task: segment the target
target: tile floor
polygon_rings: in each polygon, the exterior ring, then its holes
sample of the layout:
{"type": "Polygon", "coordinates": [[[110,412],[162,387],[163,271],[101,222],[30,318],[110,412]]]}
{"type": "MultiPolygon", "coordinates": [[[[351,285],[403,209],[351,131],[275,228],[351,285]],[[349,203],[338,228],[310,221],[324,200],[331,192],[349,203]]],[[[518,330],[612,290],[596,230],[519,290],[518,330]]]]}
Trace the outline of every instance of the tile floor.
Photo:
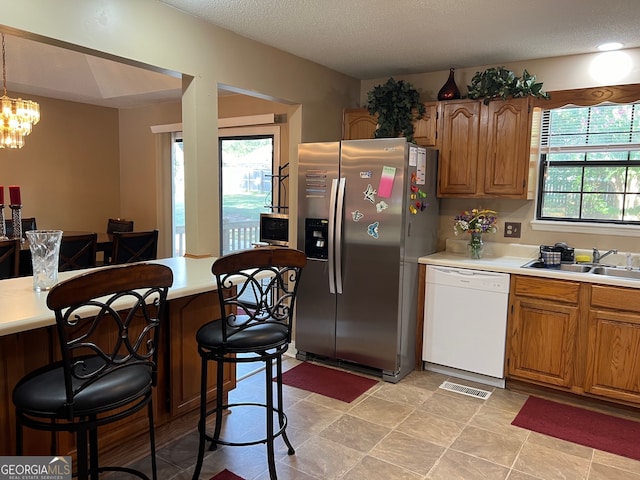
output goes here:
{"type": "MultiPolygon", "coordinates": [[[[277,444],[277,467],[279,480],[476,480],[530,480],[537,479],[640,480],[640,462],[545,436],[509,425],[528,396],[506,390],[477,385],[493,392],[486,401],[437,388],[448,377],[430,372],[413,372],[397,384],[381,382],[350,404],[285,386],[285,410],[289,419],[288,433],[297,453],[288,457],[281,438],[277,444]]],[[[268,480],[264,444],[248,447],[226,447],[207,453],[200,478],[206,480],[226,468],[248,480],[268,480]]],[[[195,431],[158,450],[159,479],[190,480],[197,453],[197,436],[195,431]]],[[[251,412],[234,412],[227,417],[227,432],[249,438],[258,431],[260,420],[251,412]]],[[[264,372],[244,378],[230,395],[232,401],[258,400],[264,384],[264,372]]],[[[293,367],[298,361],[287,356],[284,369],[293,367]]],[[[145,459],[138,463],[144,471],[149,460],[145,459]]],[[[470,383],[451,378],[452,382],[470,383]]]]}

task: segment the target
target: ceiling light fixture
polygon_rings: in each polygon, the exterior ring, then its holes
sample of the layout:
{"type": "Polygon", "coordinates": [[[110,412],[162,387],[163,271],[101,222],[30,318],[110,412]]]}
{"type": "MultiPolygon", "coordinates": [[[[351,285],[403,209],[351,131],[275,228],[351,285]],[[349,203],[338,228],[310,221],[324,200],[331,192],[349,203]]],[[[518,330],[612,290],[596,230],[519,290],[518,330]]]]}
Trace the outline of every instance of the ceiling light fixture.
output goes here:
{"type": "Polygon", "coordinates": [[[2,57],[3,79],[3,95],[0,99],[1,118],[0,131],[0,148],[21,148],[24,144],[24,137],[31,133],[33,125],[37,124],[40,118],[40,112],[38,103],[29,100],[17,99],[13,99],[7,96],[6,66],[5,55],[5,36],[2,32],[2,57]]]}
{"type": "Polygon", "coordinates": [[[607,43],[604,43],[597,46],[598,50],[603,51],[610,51],[617,50],[622,48],[623,44],[618,42],[611,42],[607,43]]]}

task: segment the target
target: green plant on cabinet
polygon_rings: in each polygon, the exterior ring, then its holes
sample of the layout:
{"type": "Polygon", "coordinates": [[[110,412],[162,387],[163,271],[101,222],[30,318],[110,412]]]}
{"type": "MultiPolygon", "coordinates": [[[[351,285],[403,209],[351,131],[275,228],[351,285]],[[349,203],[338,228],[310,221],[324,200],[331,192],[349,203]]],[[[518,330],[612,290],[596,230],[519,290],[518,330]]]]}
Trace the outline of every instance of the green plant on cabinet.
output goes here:
{"type": "Polygon", "coordinates": [[[467,86],[468,90],[468,98],[473,99],[483,99],[485,106],[493,99],[500,99],[505,100],[510,97],[517,98],[531,96],[548,99],[549,95],[541,89],[543,85],[541,82],[536,82],[536,76],[528,73],[525,68],[522,77],[517,77],[513,72],[502,67],[494,67],[481,72],[477,72],[472,79],[471,84],[467,86]]]}
{"type": "Polygon", "coordinates": [[[420,101],[419,92],[409,83],[402,80],[397,81],[391,77],[384,84],[376,86],[368,93],[366,107],[371,115],[378,115],[378,125],[375,132],[375,138],[394,138],[400,136],[406,137],[408,141],[413,141],[414,127],[413,121],[422,118],[425,112],[425,107],[420,101]]]}

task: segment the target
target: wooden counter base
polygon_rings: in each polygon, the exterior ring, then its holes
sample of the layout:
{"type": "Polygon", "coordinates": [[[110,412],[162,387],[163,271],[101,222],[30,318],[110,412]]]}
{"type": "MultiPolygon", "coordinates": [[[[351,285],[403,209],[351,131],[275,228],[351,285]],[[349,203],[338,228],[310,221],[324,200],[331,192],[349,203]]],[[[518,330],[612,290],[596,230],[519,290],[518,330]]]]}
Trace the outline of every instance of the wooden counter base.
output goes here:
{"type": "MultiPolygon", "coordinates": [[[[167,321],[162,331],[162,343],[164,350],[160,355],[158,385],[154,393],[155,422],[159,432],[185,431],[197,429],[197,418],[186,415],[198,408],[200,389],[200,358],[197,352],[195,333],[201,325],[219,316],[219,304],[216,290],[174,299],[168,302],[167,321]]],[[[15,384],[26,374],[41,366],[57,360],[60,354],[54,326],[36,329],[0,337],[0,449],[0,455],[15,455],[15,417],[12,394],[15,384]]],[[[105,453],[107,462],[111,452],[118,458],[142,456],[135,448],[128,449],[136,444],[136,439],[147,435],[146,409],[125,421],[104,427],[99,431],[101,455],[105,453]]],[[[50,455],[51,442],[49,433],[25,429],[25,455],[50,455]]],[[[72,434],[58,434],[58,455],[69,455],[76,449],[72,434]]],[[[229,364],[226,371],[223,388],[225,395],[236,386],[235,367],[229,364]]],[[[210,398],[215,398],[215,374],[209,377],[210,398]]],[[[141,448],[148,448],[148,440],[141,443],[141,448]]],[[[159,446],[163,434],[159,433],[159,446]]]]}

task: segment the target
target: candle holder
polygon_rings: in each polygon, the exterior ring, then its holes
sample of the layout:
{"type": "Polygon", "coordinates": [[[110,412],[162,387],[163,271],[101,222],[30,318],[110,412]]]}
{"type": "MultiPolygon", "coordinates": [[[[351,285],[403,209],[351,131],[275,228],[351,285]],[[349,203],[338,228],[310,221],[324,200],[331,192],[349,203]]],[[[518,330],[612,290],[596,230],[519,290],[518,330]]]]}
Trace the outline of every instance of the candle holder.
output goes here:
{"type": "Polygon", "coordinates": [[[5,221],[4,210],[5,205],[4,204],[0,204],[0,239],[7,239],[6,225],[5,221]]]}
{"type": "Polygon", "coordinates": [[[10,205],[12,212],[13,234],[12,238],[17,238],[23,241],[22,234],[22,220],[21,213],[22,205],[10,205]]]}

